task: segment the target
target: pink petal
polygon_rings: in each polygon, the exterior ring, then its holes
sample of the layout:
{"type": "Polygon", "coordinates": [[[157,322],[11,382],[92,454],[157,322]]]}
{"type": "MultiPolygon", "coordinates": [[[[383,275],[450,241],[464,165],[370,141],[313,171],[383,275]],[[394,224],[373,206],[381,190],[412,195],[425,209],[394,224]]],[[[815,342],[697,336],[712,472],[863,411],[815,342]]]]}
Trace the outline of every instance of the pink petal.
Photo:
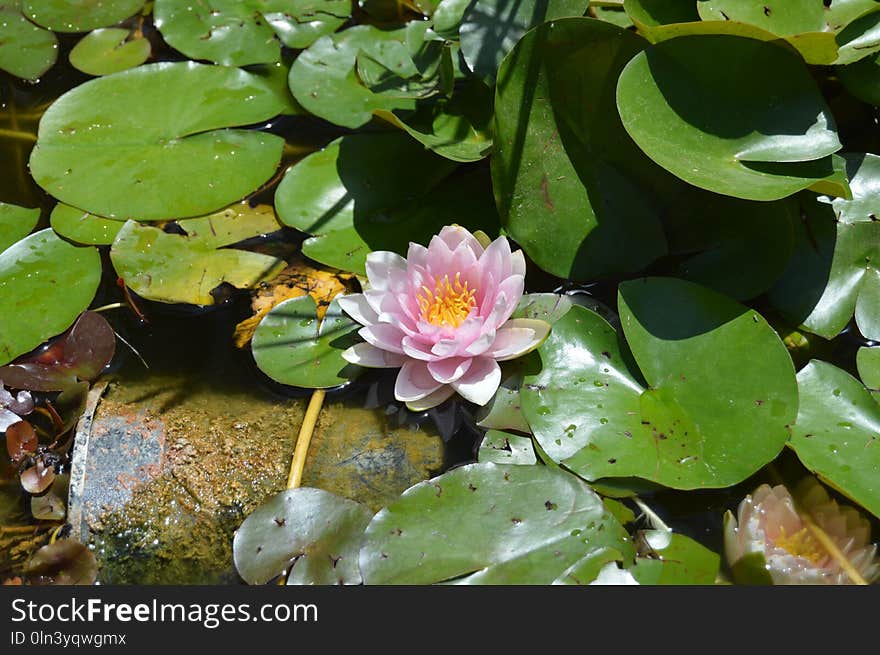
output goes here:
{"type": "Polygon", "coordinates": [[[478,357],[473,359],[469,370],[458,380],[452,384],[453,388],[466,399],[478,405],[484,405],[493,397],[501,382],[501,374],[500,367],[496,361],[487,357],[478,357]]]}
{"type": "Polygon", "coordinates": [[[431,350],[439,358],[443,358],[463,354],[466,348],[474,342],[480,335],[482,331],[484,320],[472,312],[466,320],[458,328],[454,328],[437,340],[431,350]]]}
{"type": "Polygon", "coordinates": [[[538,347],[549,334],[551,328],[550,324],[544,321],[533,319],[510,319],[497,332],[494,342],[485,354],[498,361],[504,361],[518,357],[538,347]]]}
{"type": "Polygon", "coordinates": [[[436,237],[444,241],[450,250],[454,250],[463,244],[472,251],[475,257],[480,257],[484,250],[482,246],[479,242],[467,229],[456,225],[451,226],[444,226],[436,237]]]}
{"type": "Polygon", "coordinates": [[[437,356],[432,353],[429,345],[421,342],[416,337],[410,336],[405,336],[401,343],[403,352],[409,357],[423,361],[429,361],[436,360],[437,356]]]}
{"type": "Polygon", "coordinates": [[[398,254],[388,251],[375,251],[368,254],[366,260],[366,272],[372,288],[380,290],[387,289],[391,278],[391,272],[395,269],[401,269],[405,271],[407,267],[406,260],[398,254]]]}
{"type": "Polygon", "coordinates": [[[384,323],[374,324],[360,329],[358,333],[365,341],[378,348],[401,354],[404,352],[401,343],[405,335],[398,327],[384,323]]]}
{"type": "MultiPolygon", "coordinates": [[[[442,279],[443,275],[450,273],[450,263],[453,258],[453,252],[442,238],[438,236],[433,236],[429,244],[426,260],[426,268],[432,277],[436,279],[442,279]]],[[[435,283],[427,285],[433,291],[435,283]]]]}
{"type": "Polygon", "coordinates": [[[349,294],[351,295],[340,296],[337,298],[339,306],[345,312],[353,319],[360,324],[367,326],[378,322],[378,315],[370,305],[364,294],[349,294]]]}
{"type": "Polygon", "coordinates": [[[459,379],[467,372],[470,367],[472,362],[472,358],[462,357],[454,357],[446,359],[430,361],[428,364],[428,369],[430,373],[436,381],[446,384],[454,382],[459,379]]]}
{"type": "Polygon", "coordinates": [[[424,362],[409,359],[400,370],[396,379],[395,388],[395,399],[408,403],[423,399],[444,385],[433,378],[424,362]]]}
{"type": "Polygon", "coordinates": [[[349,348],[341,354],[344,359],[349,362],[363,367],[376,368],[394,368],[402,366],[407,360],[405,356],[375,347],[368,343],[359,343],[349,348]]]}
{"type": "Polygon", "coordinates": [[[500,237],[492,242],[482,255],[479,261],[483,270],[492,274],[496,280],[501,280],[507,278],[512,274],[511,259],[511,252],[509,244],[505,237],[500,237]]]}
{"type": "Polygon", "coordinates": [[[522,276],[514,275],[507,278],[500,283],[498,287],[498,294],[491,313],[486,318],[486,322],[497,328],[507,321],[515,310],[523,294],[524,286],[524,280],[522,276]]]}
{"type": "Polygon", "coordinates": [[[416,265],[424,267],[426,266],[427,254],[427,248],[423,245],[412,242],[410,242],[406,259],[409,266],[416,265]]]}
{"type": "Polygon", "coordinates": [[[483,328],[483,333],[463,349],[463,354],[470,356],[475,356],[484,354],[489,349],[496,339],[496,332],[490,323],[484,323],[483,328]]]}
{"type": "Polygon", "coordinates": [[[420,400],[412,401],[406,403],[407,408],[416,412],[424,411],[432,408],[442,403],[456,392],[450,385],[444,385],[420,400]]]}

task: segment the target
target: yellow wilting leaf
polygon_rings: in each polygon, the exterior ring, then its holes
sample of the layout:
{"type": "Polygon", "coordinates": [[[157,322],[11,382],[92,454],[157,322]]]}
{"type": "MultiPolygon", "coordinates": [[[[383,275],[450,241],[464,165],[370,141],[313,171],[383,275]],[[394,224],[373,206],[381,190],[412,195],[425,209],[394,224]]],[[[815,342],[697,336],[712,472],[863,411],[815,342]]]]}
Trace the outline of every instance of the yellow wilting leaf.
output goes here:
{"type": "Polygon", "coordinates": [[[331,301],[336,295],[355,290],[357,280],[353,274],[326,268],[317,268],[297,254],[289,265],[270,281],[261,284],[255,289],[252,304],[254,315],[238,324],[234,332],[234,343],[240,349],[249,343],[258,324],[271,309],[285,300],[310,295],[317,304],[317,319],[322,319],[331,301]]]}

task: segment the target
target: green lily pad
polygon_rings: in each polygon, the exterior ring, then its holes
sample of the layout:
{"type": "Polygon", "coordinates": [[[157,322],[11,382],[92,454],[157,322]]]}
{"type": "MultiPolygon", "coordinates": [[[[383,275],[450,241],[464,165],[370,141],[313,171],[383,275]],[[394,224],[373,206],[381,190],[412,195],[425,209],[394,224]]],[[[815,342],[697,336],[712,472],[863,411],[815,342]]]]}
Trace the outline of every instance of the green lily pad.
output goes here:
{"type": "Polygon", "coordinates": [[[683,535],[675,533],[671,534],[665,531],[653,530],[646,535],[646,540],[654,552],[654,557],[637,557],[634,566],[627,569],[641,585],[713,585],[720,570],[720,556],[697,542],[683,535]]]}
{"type": "Polygon", "coordinates": [[[796,423],[793,425],[790,445],[804,465],[831,486],[875,515],[880,516],[880,418],[880,407],[866,388],[856,379],[841,369],[820,360],[813,360],[799,372],[797,377],[800,396],[800,407],[796,423]]]}
{"type": "Polygon", "coordinates": [[[601,549],[612,548],[631,556],[633,549],[625,530],[604,507],[601,500],[587,485],[570,474],[541,465],[515,466],[480,463],[460,467],[409,488],[398,500],[379,512],[367,527],[365,541],[360,553],[360,567],[366,584],[423,584],[452,581],[464,584],[550,584],[571,567],[601,549]]]}
{"type": "Polygon", "coordinates": [[[75,208],[63,203],[57,203],[50,216],[50,223],[55,232],[66,239],[80,244],[91,245],[111,245],[124,225],[124,221],[103,218],[75,208]]]}
{"type": "Polygon", "coordinates": [[[591,10],[593,17],[613,24],[623,28],[629,28],[634,25],[633,20],[626,14],[622,5],[619,7],[608,7],[592,6],[591,10]]]}
{"type": "Polygon", "coordinates": [[[113,25],[137,13],[144,6],[144,0],[23,0],[23,12],[33,22],[56,32],[84,32],[113,25]]]}
{"type": "Polygon", "coordinates": [[[6,203],[0,201],[0,252],[27,236],[36,226],[42,212],[39,208],[28,208],[6,203]]]}
{"type": "Polygon", "coordinates": [[[716,20],[735,21],[753,24],[781,36],[795,35],[813,32],[831,34],[842,29],[855,19],[878,8],[875,0],[835,0],[829,3],[822,0],[697,0],[697,6],[700,17],[703,21],[716,20]]]}
{"type": "Polygon", "coordinates": [[[230,126],[256,123],[276,116],[287,106],[287,99],[269,81],[237,69],[186,62],[162,62],[91,80],[62,95],[41,118],[37,142],[30,157],[30,169],[37,183],[62,202],[108,218],[155,220],[203,215],[243,198],[273,175],[279,163],[284,142],[280,137],[253,130],[224,129],[230,126]]]}
{"type": "Polygon", "coordinates": [[[834,63],[841,65],[851,64],[880,51],[880,11],[874,11],[854,21],[838,34],[836,39],[839,46],[838,57],[834,63]]]}
{"type": "Polygon", "coordinates": [[[533,465],[537,463],[537,459],[531,438],[497,430],[489,430],[484,437],[480,445],[477,457],[479,462],[493,462],[498,464],[533,465]]]}
{"type": "Polygon", "coordinates": [[[265,584],[290,569],[286,584],[360,584],[361,576],[358,567],[358,553],[363,537],[364,530],[374,514],[365,506],[320,489],[301,487],[284,491],[274,496],[248,516],[236,532],[233,541],[233,557],[238,574],[249,584],[265,584]]]}
{"type": "Polygon", "coordinates": [[[623,5],[626,12],[641,32],[647,32],[650,39],[650,28],[673,24],[687,23],[700,20],[696,4],[689,0],[624,0],[623,5]]]}
{"type": "Polygon", "coordinates": [[[369,25],[358,25],[333,35],[321,37],[297,57],[290,70],[289,84],[294,97],[308,112],[341,126],[351,128],[361,127],[371,120],[376,110],[415,110],[417,99],[437,94],[440,83],[444,45],[442,41],[427,38],[428,21],[412,21],[403,28],[385,31],[369,25]]]}
{"type": "Polygon", "coordinates": [[[544,0],[524,0],[516,2],[505,0],[481,0],[471,3],[464,15],[460,28],[460,37],[463,56],[471,70],[485,79],[494,80],[500,64],[503,59],[529,30],[545,22],[565,17],[584,16],[590,3],[583,0],[555,0],[551,3],[544,0]]]}
{"type": "Polygon", "coordinates": [[[466,11],[472,0],[442,0],[437,6],[432,15],[433,21],[433,29],[436,33],[444,38],[451,40],[459,40],[460,26],[462,22],[466,11]]]}
{"type": "Polygon", "coordinates": [[[880,391],[880,347],[861,347],[857,352],[857,367],[859,375],[864,385],[869,388],[872,392],[880,391]]]}
{"type": "Polygon", "coordinates": [[[147,39],[140,37],[128,40],[131,31],[121,28],[102,28],[94,31],[82,38],[70,52],[69,58],[72,65],[79,70],[87,74],[97,76],[107,75],[129,69],[141,65],[151,56],[151,44],[147,39]]]}
{"type": "Polygon", "coordinates": [[[348,228],[374,214],[383,213],[416,202],[432,189],[455,168],[453,164],[429,152],[405,135],[390,132],[353,134],[339,138],[320,151],[311,154],[287,170],[276,191],[275,204],[280,220],[285,224],[312,235],[348,228]]]}
{"type": "Polygon", "coordinates": [[[568,18],[540,26],[527,34],[502,63],[496,95],[496,126],[495,151],[491,161],[496,199],[505,227],[535,263],[550,274],[576,280],[591,280],[601,276],[636,272],[664,253],[666,245],[659,217],[659,187],[673,188],[680,183],[653,164],[634,144],[617,118],[613,89],[622,67],[648,44],[640,36],[593,18],[568,18]]]}
{"type": "Polygon", "coordinates": [[[310,295],[281,302],[271,310],[257,327],[252,340],[252,352],[258,368],[275,381],[287,385],[308,388],[328,388],[344,384],[361,373],[361,368],[350,364],[342,358],[342,352],[359,341],[356,332],[361,327],[347,316],[340,308],[337,300],[331,302],[322,321],[317,318],[317,307],[310,295]]]}
{"type": "Polygon", "coordinates": [[[263,226],[258,225],[251,229],[238,231],[234,239],[219,242],[203,235],[189,236],[167,233],[158,228],[139,224],[134,221],[127,221],[118,233],[111,247],[110,258],[118,274],[132,290],[146,299],[168,303],[187,303],[204,306],[214,304],[211,292],[224,281],[238,288],[250,288],[277,275],[286,265],[283,260],[258,253],[220,247],[242,239],[244,234],[256,236],[262,233],[263,226]]]}
{"type": "Polygon", "coordinates": [[[635,56],[622,71],[617,90],[617,104],[626,130],[651,159],[690,184],[718,193],[753,200],[777,200],[834,176],[834,165],[830,155],[840,148],[833,117],[801,58],[785,48],[753,39],[722,35],[686,36],[662,42],[635,56]],[[760,67],[748,62],[761,61],[760,67]]]}
{"type": "Polygon", "coordinates": [[[350,18],[352,0],[212,0],[196,3],[186,0],[156,0],[154,10],[155,24],[168,44],[193,59],[202,59],[229,66],[239,66],[280,61],[281,43],[291,48],[304,49],[320,37],[334,32],[350,18]]]}
{"type": "Polygon", "coordinates": [[[850,65],[837,67],[836,72],[840,80],[850,93],[861,100],[880,107],[880,54],[875,54],[866,57],[850,65]]]}
{"type": "Polygon", "coordinates": [[[58,42],[54,33],[35,25],[24,17],[19,9],[20,2],[3,2],[0,6],[0,69],[27,80],[35,80],[53,66],[57,59],[58,51],[58,42]]]}
{"type": "Polygon", "coordinates": [[[702,284],[740,300],[752,298],[770,289],[785,271],[794,249],[796,229],[800,224],[799,205],[795,200],[787,198],[773,202],[754,202],[693,190],[669,209],[665,223],[670,253],[685,256],[679,267],[679,274],[683,277],[702,284]]]}
{"type": "Polygon", "coordinates": [[[97,249],[76,247],[59,238],[51,229],[44,229],[28,236],[0,253],[0,288],[4,289],[0,297],[0,365],[4,365],[67,329],[92,301],[101,278],[101,261],[97,249]]]}
{"type": "Polygon", "coordinates": [[[786,426],[794,420],[797,407],[797,392],[792,362],[781,340],[761,316],[722,295],[692,283],[668,278],[651,278],[622,283],[619,292],[619,312],[631,354],[621,349],[616,332],[599,316],[576,305],[554,326],[548,339],[537,351],[541,361],[540,372],[526,376],[521,394],[523,412],[539,444],[551,459],[589,480],[611,477],[636,477],[674,488],[725,487],[743,480],[779,454],[787,439],[786,426]]]}
{"type": "Polygon", "coordinates": [[[846,154],[845,158],[853,196],[852,200],[836,199],[830,203],[825,199],[801,199],[808,220],[800,233],[794,256],[788,269],[770,294],[773,303],[789,320],[822,337],[833,338],[843,329],[854,315],[861,333],[871,339],[880,339],[880,276],[875,269],[875,263],[880,257],[880,226],[877,222],[880,193],[880,155],[846,154]]]}

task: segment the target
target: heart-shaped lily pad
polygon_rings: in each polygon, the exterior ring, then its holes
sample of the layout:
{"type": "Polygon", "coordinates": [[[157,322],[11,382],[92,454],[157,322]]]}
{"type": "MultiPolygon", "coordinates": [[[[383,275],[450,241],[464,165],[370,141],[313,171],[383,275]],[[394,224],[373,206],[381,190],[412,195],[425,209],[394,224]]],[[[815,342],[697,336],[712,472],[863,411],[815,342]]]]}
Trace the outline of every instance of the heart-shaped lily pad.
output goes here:
{"type": "Polygon", "coordinates": [[[101,278],[101,261],[97,249],[73,246],[60,238],[49,228],[30,235],[0,253],[0,313],[0,364],[4,364],[36,347],[49,338],[63,332],[92,301],[101,278]]]}
{"type": "Polygon", "coordinates": [[[144,6],[144,0],[23,0],[23,10],[30,20],[56,32],[83,32],[113,25],[137,13],[144,6]]]}
{"type": "Polygon", "coordinates": [[[287,105],[287,98],[270,81],[238,69],[184,62],[150,64],[81,84],[55,101],[41,119],[37,142],[30,157],[30,169],[38,184],[65,203],[108,218],[152,220],[202,215],[245,197],[271,176],[279,164],[284,139],[258,131],[225,128],[260,122],[279,114],[287,105]]]}
{"type": "Polygon", "coordinates": [[[513,2],[506,0],[482,0],[478,2],[472,2],[465,13],[460,28],[460,35],[462,52],[469,67],[481,77],[494,80],[499,65],[505,56],[529,30],[545,22],[565,17],[583,16],[591,3],[581,0],[524,0],[513,2]]]}
{"type": "Polygon", "coordinates": [[[634,33],[592,18],[566,18],[539,27],[528,33],[502,63],[496,94],[496,146],[491,162],[497,204],[507,230],[542,269],[566,279],[587,280],[603,275],[635,272],[665,252],[665,241],[658,215],[658,188],[673,189],[680,183],[653,164],[636,146],[618,121],[614,97],[616,79],[627,62],[648,44],[634,33]]]}
{"type": "Polygon", "coordinates": [[[838,57],[834,63],[841,65],[851,64],[880,51],[880,11],[873,11],[854,21],[838,34],[836,38],[839,45],[838,57]]]}
{"type": "Polygon", "coordinates": [[[145,38],[139,37],[129,40],[131,34],[129,30],[121,28],[102,28],[94,31],[82,38],[70,52],[69,58],[72,65],[79,70],[90,75],[99,76],[107,75],[139,66],[149,58],[151,53],[151,43],[145,38]]]}
{"type": "Polygon", "coordinates": [[[16,76],[34,81],[55,64],[58,52],[58,42],[55,34],[32,23],[23,16],[19,8],[20,2],[2,1],[0,5],[0,68],[16,76]]]}
{"type": "Polygon", "coordinates": [[[169,45],[194,59],[203,59],[230,66],[277,62],[280,58],[281,44],[298,49],[306,48],[319,37],[332,33],[349,19],[351,11],[351,0],[211,0],[195,3],[188,0],[156,0],[154,9],[155,23],[169,45]]]}
{"type": "Polygon", "coordinates": [[[287,579],[287,584],[360,584],[361,576],[358,567],[358,555],[364,531],[373,514],[366,506],[320,489],[302,487],[287,490],[273,497],[248,516],[236,532],[233,541],[233,556],[238,574],[249,584],[264,584],[284,573],[293,565],[287,579]]]}
{"type": "Polygon", "coordinates": [[[880,339],[880,276],[875,267],[880,257],[880,225],[877,221],[880,207],[880,155],[847,154],[845,158],[853,196],[852,200],[836,199],[830,203],[825,198],[800,200],[806,212],[807,222],[799,232],[799,242],[789,268],[771,292],[772,300],[788,319],[825,338],[834,338],[854,316],[860,330],[867,338],[880,339]]]}
{"type": "Polygon", "coordinates": [[[625,128],[641,148],[660,165],[691,184],[718,193],[754,200],[776,200],[834,177],[834,165],[830,155],[840,148],[833,117],[803,61],[788,49],[771,43],[737,36],[705,35],[683,37],[662,42],[635,56],[622,71],[617,90],[617,103],[625,128]]]}
{"type": "Polygon", "coordinates": [[[254,237],[261,233],[263,226],[257,226],[257,234],[250,230],[219,241],[208,235],[187,236],[167,233],[157,228],[128,221],[117,234],[110,251],[111,260],[118,274],[133,291],[147,299],[168,303],[188,303],[198,305],[210,305],[215,302],[211,292],[222,283],[226,282],[238,288],[250,288],[277,275],[286,265],[283,260],[259,253],[221,247],[245,238],[243,234],[254,237]]]}
{"type": "Polygon", "coordinates": [[[793,364],[781,340],[761,316],[718,293],[689,282],[661,277],[625,282],[619,287],[619,312],[631,355],[620,347],[617,333],[599,316],[576,305],[554,326],[549,338],[537,351],[541,361],[540,373],[526,376],[521,394],[523,412],[541,448],[552,459],[591,481],[605,477],[637,477],[675,488],[725,487],[743,480],[777,456],[788,438],[786,426],[794,420],[797,408],[797,392],[793,364]]]}
{"type": "Polygon", "coordinates": [[[411,487],[398,500],[379,512],[369,524],[360,554],[360,567],[366,584],[423,584],[452,581],[464,584],[549,584],[571,567],[601,549],[612,548],[631,556],[633,549],[625,530],[604,507],[600,498],[584,482],[569,474],[543,465],[515,466],[481,463],[461,467],[411,487]]]}
{"type": "Polygon", "coordinates": [[[360,327],[341,310],[337,300],[331,302],[322,320],[317,319],[317,306],[311,295],[285,301],[274,307],[257,327],[252,340],[252,350],[257,366],[272,379],[283,384],[308,388],[327,388],[344,384],[359,374],[362,369],[349,363],[342,358],[342,352],[359,341],[356,332],[360,327]]]}
{"type": "Polygon", "coordinates": [[[0,253],[4,250],[29,234],[36,226],[39,220],[41,212],[39,208],[28,208],[6,203],[0,202],[0,253]]]}
{"type": "Polygon", "coordinates": [[[844,371],[826,362],[813,360],[797,374],[800,396],[800,407],[790,443],[803,464],[831,486],[864,507],[876,516],[880,516],[880,413],[880,407],[871,394],[859,381],[844,371]]]}

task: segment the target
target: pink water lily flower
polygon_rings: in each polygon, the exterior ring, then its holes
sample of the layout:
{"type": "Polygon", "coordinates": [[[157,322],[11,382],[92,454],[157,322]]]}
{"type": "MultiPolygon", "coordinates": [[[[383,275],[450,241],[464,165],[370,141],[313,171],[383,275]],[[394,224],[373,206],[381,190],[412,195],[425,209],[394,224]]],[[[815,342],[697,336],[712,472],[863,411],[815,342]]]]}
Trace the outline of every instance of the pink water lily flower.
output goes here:
{"type": "Polygon", "coordinates": [[[855,508],[839,505],[819,483],[808,477],[796,490],[797,503],[786,487],[763,484],[740,503],[736,520],[729,514],[725,520],[725,554],[731,566],[750,553],[762,553],[773,584],[862,584],[872,582],[880,573],[880,565],[876,557],[877,546],[870,541],[870,524],[855,508]]]}
{"type": "Polygon", "coordinates": [[[499,362],[516,358],[536,348],[548,335],[550,327],[546,322],[532,319],[510,319],[524,291],[525,260],[521,251],[512,252],[506,238],[501,237],[485,246],[464,227],[446,226],[425,247],[411,242],[406,259],[393,252],[378,251],[368,254],[366,267],[370,287],[364,293],[340,297],[339,304],[353,319],[364,326],[359,332],[365,341],[346,350],[342,356],[348,361],[364,367],[401,368],[395,383],[395,397],[417,411],[434,407],[456,393],[478,405],[484,405],[493,397],[501,381],[499,362]]]}

